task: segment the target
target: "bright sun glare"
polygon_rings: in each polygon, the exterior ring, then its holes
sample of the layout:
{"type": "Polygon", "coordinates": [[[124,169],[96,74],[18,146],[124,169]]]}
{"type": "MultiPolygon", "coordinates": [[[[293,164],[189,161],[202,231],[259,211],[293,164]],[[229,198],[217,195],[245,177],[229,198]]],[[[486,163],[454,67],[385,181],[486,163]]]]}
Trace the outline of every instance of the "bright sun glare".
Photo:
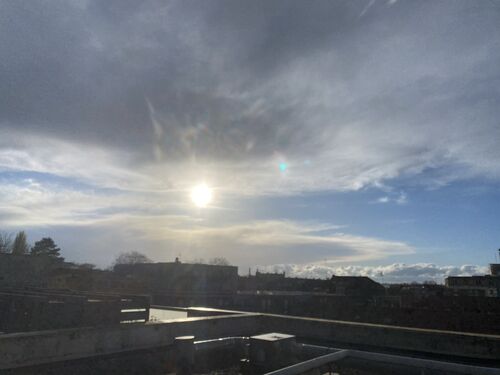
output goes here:
{"type": "Polygon", "coordinates": [[[193,203],[198,207],[202,208],[206,207],[211,203],[213,196],[213,189],[209,187],[204,183],[196,186],[192,188],[190,196],[193,203]]]}

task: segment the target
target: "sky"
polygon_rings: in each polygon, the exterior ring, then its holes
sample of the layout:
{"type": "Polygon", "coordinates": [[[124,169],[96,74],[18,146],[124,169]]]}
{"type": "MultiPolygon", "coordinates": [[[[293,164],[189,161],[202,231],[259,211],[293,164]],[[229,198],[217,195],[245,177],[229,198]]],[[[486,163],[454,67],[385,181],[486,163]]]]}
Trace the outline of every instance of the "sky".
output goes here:
{"type": "Polygon", "coordinates": [[[311,1],[187,1],[17,1],[0,1],[0,232],[26,231],[30,242],[49,236],[55,240],[67,260],[109,266],[119,252],[138,250],[156,261],[189,260],[224,256],[243,273],[260,269],[307,277],[355,274],[389,282],[439,280],[448,275],[485,274],[500,245],[500,1],[319,0],[311,1]],[[212,189],[213,199],[207,207],[197,207],[190,199],[191,190],[202,183],[212,189]]]}

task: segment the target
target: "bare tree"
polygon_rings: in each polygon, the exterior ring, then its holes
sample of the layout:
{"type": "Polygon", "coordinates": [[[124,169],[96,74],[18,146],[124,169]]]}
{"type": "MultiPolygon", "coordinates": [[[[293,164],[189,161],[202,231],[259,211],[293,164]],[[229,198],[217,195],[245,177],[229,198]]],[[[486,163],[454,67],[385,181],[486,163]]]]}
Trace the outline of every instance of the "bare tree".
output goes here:
{"type": "Polygon", "coordinates": [[[114,262],[114,265],[125,264],[133,264],[148,263],[152,263],[153,261],[145,255],[139,252],[135,251],[132,251],[128,252],[120,253],[116,258],[114,262]]]}
{"type": "Polygon", "coordinates": [[[0,232],[0,253],[10,253],[12,250],[12,234],[4,232],[0,232]]]}
{"type": "Polygon", "coordinates": [[[28,253],[29,251],[29,247],[27,241],[27,237],[24,231],[21,231],[17,233],[17,234],[12,245],[12,254],[17,255],[24,255],[28,253]]]}

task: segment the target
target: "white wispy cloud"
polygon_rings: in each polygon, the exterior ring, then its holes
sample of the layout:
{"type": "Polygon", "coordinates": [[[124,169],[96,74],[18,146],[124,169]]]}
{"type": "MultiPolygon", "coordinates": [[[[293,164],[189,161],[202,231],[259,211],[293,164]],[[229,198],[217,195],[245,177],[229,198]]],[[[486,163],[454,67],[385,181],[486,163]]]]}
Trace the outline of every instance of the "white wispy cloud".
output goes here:
{"type": "Polygon", "coordinates": [[[395,199],[396,203],[401,205],[402,204],[406,204],[408,201],[407,194],[405,192],[401,192],[397,198],[395,199]]]}
{"type": "MultiPolygon", "coordinates": [[[[116,233],[116,237],[126,237],[133,232],[135,241],[140,241],[141,248],[155,260],[170,260],[179,252],[189,253],[189,257],[209,257],[214,254],[227,257],[234,263],[245,267],[264,262],[273,263],[287,261],[299,262],[320,260],[337,261],[358,261],[378,259],[389,256],[412,253],[414,249],[407,243],[342,233],[349,229],[344,226],[326,223],[290,220],[254,220],[219,222],[217,215],[213,218],[198,215],[187,200],[187,194],[173,193],[147,193],[129,192],[74,188],[51,182],[24,179],[14,182],[0,183],[0,227],[5,229],[61,227],[72,228],[98,228],[100,232],[116,233]]],[[[98,252],[108,246],[103,243],[90,250],[98,252]]]]}
{"type": "Polygon", "coordinates": [[[409,202],[408,201],[407,194],[402,191],[398,193],[393,193],[390,195],[386,195],[378,198],[374,203],[382,203],[382,204],[386,203],[393,202],[399,205],[403,205],[409,202]]]}
{"type": "Polygon", "coordinates": [[[145,238],[162,243],[167,243],[172,247],[179,249],[188,249],[190,258],[203,258],[215,254],[226,257],[235,264],[246,267],[261,263],[274,263],[286,261],[293,261],[297,262],[326,260],[331,261],[362,261],[382,258],[393,255],[409,254],[415,252],[411,246],[403,242],[386,240],[370,237],[357,236],[329,231],[325,233],[325,228],[335,228],[336,226],[315,223],[285,220],[262,220],[220,225],[205,221],[198,221],[189,218],[170,217],[166,215],[162,217],[133,217],[126,225],[142,231],[145,238]]]}
{"type": "Polygon", "coordinates": [[[369,0],[367,3],[367,4],[362,10],[359,16],[360,18],[364,16],[369,9],[375,4],[376,0],[369,0]]]}
{"type": "Polygon", "coordinates": [[[0,141],[0,171],[20,171],[46,173],[61,177],[70,177],[82,182],[98,187],[104,187],[128,190],[133,190],[138,186],[145,188],[151,180],[147,176],[127,167],[133,158],[133,153],[111,148],[105,148],[99,145],[82,143],[74,140],[66,140],[38,133],[27,133],[15,130],[5,131],[0,141]]]}

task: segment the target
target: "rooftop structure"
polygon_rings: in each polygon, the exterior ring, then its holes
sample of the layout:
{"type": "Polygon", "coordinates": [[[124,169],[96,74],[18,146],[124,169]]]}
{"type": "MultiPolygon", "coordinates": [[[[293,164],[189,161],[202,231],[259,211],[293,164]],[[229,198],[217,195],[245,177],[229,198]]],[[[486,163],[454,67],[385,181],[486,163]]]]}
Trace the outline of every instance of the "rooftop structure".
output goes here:
{"type": "Polygon", "coordinates": [[[418,329],[369,324],[219,310],[190,308],[185,310],[190,317],[171,321],[142,324],[123,324],[109,327],[72,329],[16,334],[0,335],[0,369],[9,374],[71,374],[96,373],[117,374],[214,373],[223,371],[227,373],[289,375],[306,373],[313,370],[343,374],[500,374],[497,361],[500,350],[500,336],[418,329]]]}

